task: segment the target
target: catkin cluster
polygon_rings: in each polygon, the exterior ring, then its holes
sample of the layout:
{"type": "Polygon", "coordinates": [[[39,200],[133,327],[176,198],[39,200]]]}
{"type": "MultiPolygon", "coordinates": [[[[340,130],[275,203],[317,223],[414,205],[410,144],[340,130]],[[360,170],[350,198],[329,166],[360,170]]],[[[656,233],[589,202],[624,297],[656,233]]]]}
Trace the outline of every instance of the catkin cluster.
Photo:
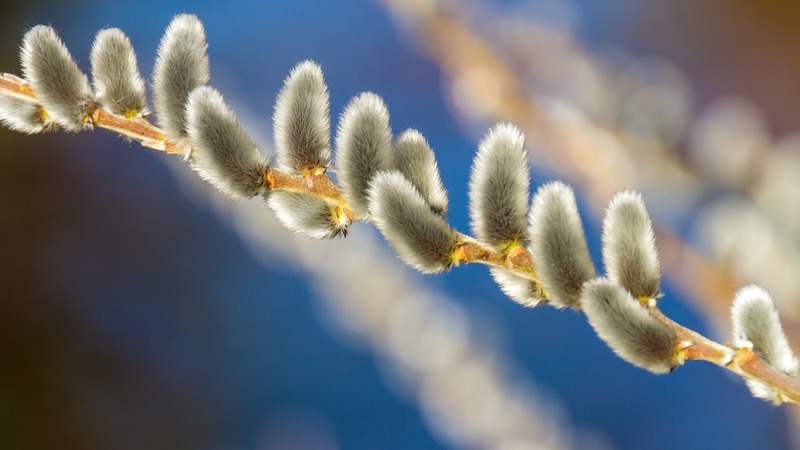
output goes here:
{"type": "MultiPolygon", "coordinates": [[[[179,15],[171,22],[159,46],[151,83],[153,104],[163,136],[152,133],[140,141],[160,140],[185,150],[185,158],[199,176],[227,195],[241,200],[261,196],[287,229],[317,239],[345,236],[352,220],[364,220],[377,226],[395,252],[409,265],[424,273],[439,273],[463,262],[488,263],[493,278],[508,296],[526,307],[541,304],[582,310],[601,339],[624,360],[655,373],[669,372],[684,361],[687,348],[700,343],[679,339],[679,327],[661,315],[656,303],[660,296],[660,267],[651,220],[639,193],[624,191],[610,199],[602,226],[602,259],[606,274],[599,278],[588,250],[575,197],[571,187],[557,181],[540,186],[531,200],[525,136],[514,124],[501,123],[489,130],[480,142],[470,175],[468,196],[473,237],[455,231],[446,220],[448,200],[432,149],[419,131],[407,130],[393,138],[387,107],[379,96],[365,92],[352,99],[341,114],[335,136],[335,160],[332,148],[328,90],[320,66],[310,61],[301,62],[290,72],[278,96],[274,113],[275,157],[265,154],[245,131],[218,91],[208,85],[210,79],[205,34],[201,22],[192,15],[179,15]],[[340,189],[328,178],[327,172],[334,167],[340,189]]],[[[150,110],[131,41],[118,29],[100,31],[91,50],[92,82],[84,75],[52,28],[38,25],[25,34],[21,51],[23,78],[3,74],[0,80],[0,121],[12,129],[34,134],[59,128],[74,132],[100,125],[131,137],[130,130],[151,125],[145,120],[150,110]]],[[[749,349],[778,372],[793,378],[800,376],[800,366],[789,346],[768,293],[752,285],[738,292],[731,309],[734,335],[727,361],[715,361],[721,365],[730,364],[738,349],[749,349]]],[[[775,386],[750,376],[747,382],[755,396],[778,402],[789,399],[775,386]]]]}

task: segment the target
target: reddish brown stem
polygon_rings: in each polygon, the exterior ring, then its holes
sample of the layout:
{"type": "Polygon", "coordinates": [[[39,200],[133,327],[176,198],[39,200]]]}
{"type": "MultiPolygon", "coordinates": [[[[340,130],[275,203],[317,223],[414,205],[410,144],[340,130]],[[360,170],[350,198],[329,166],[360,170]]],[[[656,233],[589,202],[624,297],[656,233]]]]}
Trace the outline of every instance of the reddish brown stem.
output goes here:
{"type": "Polygon", "coordinates": [[[781,400],[800,403],[800,381],[789,376],[777,370],[768,364],[748,348],[736,348],[726,345],[722,345],[676,323],[667,317],[653,305],[650,309],[652,316],[672,329],[678,340],[686,346],[682,356],[688,360],[697,360],[710,362],[731,371],[744,378],[759,382],[777,391],[781,395],[781,400]]]}
{"type": "MultiPolygon", "coordinates": [[[[123,136],[137,141],[143,146],[164,152],[168,154],[185,156],[190,153],[191,149],[188,144],[166,138],[163,131],[142,117],[126,118],[112,113],[99,107],[95,107],[89,114],[90,120],[94,127],[110,130],[123,136]]],[[[303,176],[286,173],[270,166],[265,174],[268,189],[301,192],[308,192],[322,197],[335,204],[341,206],[348,218],[354,220],[356,215],[347,205],[340,190],[333,183],[328,176],[323,174],[315,176],[311,179],[312,184],[303,176]]],[[[36,95],[25,80],[10,74],[2,74],[0,78],[0,93],[17,97],[33,102],[39,103],[36,95]]]]}
{"type": "MultiPolygon", "coordinates": [[[[665,316],[653,305],[650,309],[652,315],[673,329],[678,339],[683,344],[682,356],[686,359],[691,359],[708,361],[732,371],[745,378],[760,382],[776,390],[786,400],[800,403],[800,383],[771,367],[748,349],[735,349],[712,341],[674,322],[665,316]]],[[[163,131],[143,118],[126,118],[115,115],[99,107],[92,110],[90,115],[92,124],[99,128],[104,128],[140,142],[144,146],[170,154],[189,155],[190,149],[187,145],[166,138],[163,131]]],[[[539,283],[531,255],[521,246],[506,254],[482,243],[467,235],[459,234],[460,243],[458,258],[460,262],[476,262],[508,270],[520,276],[539,283]]],[[[324,174],[317,175],[309,180],[305,176],[290,174],[270,167],[264,175],[268,189],[310,193],[321,197],[341,207],[349,219],[356,220],[354,212],[348,207],[340,189],[324,174]]],[[[21,98],[38,103],[35,93],[23,79],[4,73],[0,78],[0,93],[21,98]]],[[[541,298],[546,298],[544,292],[540,289],[541,298]]]]}

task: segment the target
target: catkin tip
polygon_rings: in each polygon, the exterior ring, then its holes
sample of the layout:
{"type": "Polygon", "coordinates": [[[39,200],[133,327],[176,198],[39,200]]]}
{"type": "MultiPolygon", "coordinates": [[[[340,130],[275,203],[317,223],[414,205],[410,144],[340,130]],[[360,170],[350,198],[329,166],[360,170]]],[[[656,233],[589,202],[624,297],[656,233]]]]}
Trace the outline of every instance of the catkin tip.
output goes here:
{"type": "Polygon", "coordinates": [[[158,48],[153,74],[153,101],[160,125],[169,139],[179,139],[187,135],[185,111],[186,100],[193,89],[208,83],[210,77],[204,26],[195,15],[182,14],[175,17],[167,28],[158,48]]]}
{"type": "Polygon", "coordinates": [[[352,99],[343,112],[337,131],[336,142],[337,152],[336,167],[339,180],[346,199],[358,214],[364,214],[368,211],[367,190],[371,179],[378,171],[391,169],[394,164],[391,149],[391,134],[388,111],[382,99],[374,93],[367,92],[359,95],[352,99]]]}
{"type": "Polygon", "coordinates": [[[452,256],[459,243],[457,234],[449,226],[441,216],[433,212],[414,186],[399,171],[383,171],[374,176],[368,191],[369,210],[372,219],[389,244],[407,264],[424,273],[438,273],[447,269],[453,264],[452,256]]]}
{"type": "Polygon", "coordinates": [[[36,102],[19,98],[0,92],[0,123],[13,130],[26,133],[31,134],[53,131],[58,128],[56,124],[42,106],[36,102]]]}
{"type": "Polygon", "coordinates": [[[49,26],[39,25],[29,30],[24,36],[21,48],[21,59],[23,75],[48,113],[57,124],[69,131],[78,131],[90,125],[91,110],[94,106],[94,96],[87,77],[80,70],[66,47],[53,29],[49,26]]]}
{"type": "Polygon", "coordinates": [[[434,212],[442,216],[446,214],[448,203],[447,193],[442,182],[434,154],[424,136],[417,130],[409,129],[400,134],[396,139],[394,145],[395,149],[394,156],[396,168],[415,186],[434,212]]]}
{"type": "Polygon", "coordinates": [[[262,156],[257,146],[243,129],[225,103],[221,94],[211,87],[202,86],[194,89],[188,98],[186,110],[188,135],[193,149],[193,157],[192,166],[200,176],[225,193],[236,198],[249,198],[265,190],[264,175],[269,162],[262,156]]]}
{"type": "Polygon", "coordinates": [[[506,123],[501,123],[490,129],[480,143],[473,165],[469,185],[469,209],[473,232],[477,239],[495,246],[502,246],[524,237],[527,224],[529,189],[529,175],[524,135],[516,126],[506,123]]]}
{"type": "Polygon", "coordinates": [[[677,366],[676,350],[678,342],[674,332],[666,325],[653,318],[646,308],[631,296],[628,291],[610,280],[599,278],[588,282],[584,286],[581,304],[590,324],[602,340],[619,356],[632,364],[657,374],[668,373],[677,366]]]}
{"type": "Polygon", "coordinates": [[[603,222],[602,244],[603,252],[603,259],[609,279],[623,286],[636,298],[658,298],[660,293],[660,265],[651,220],[640,195],[632,191],[623,191],[615,195],[609,203],[603,222]]]}
{"type": "Polygon", "coordinates": [[[542,284],[550,302],[557,306],[569,306],[579,310],[581,293],[584,283],[595,277],[595,270],[587,246],[581,221],[572,189],[563,183],[554,182],[541,186],[534,197],[530,214],[529,236],[531,243],[532,257],[542,284]]]}
{"type": "Polygon", "coordinates": [[[282,225],[295,232],[314,239],[327,239],[346,234],[350,222],[342,210],[340,206],[329,203],[316,195],[300,192],[275,191],[268,197],[268,204],[282,225]]]}
{"type": "Polygon", "coordinates": [[[541,297],[541,288],[535,281],[525,278],[500,268],[490,267],[489,271],[494,280],[505,294],[514,301],[522,306],[533,307],[548,301],[541,297]]]}
{"type": "Polygon", "coordinates": [[[779,316],[771,296],[767,291],[757,285],[749,285],[738,290],[734,298],[731,311],[734,343],[740,346],[752,346],[752,350],[766,362],[781,372],[794,377],[800,376],[800,363],[790,347],[781,325],[779,316]]]}
{"type": "Polygon", "coordinates": [[[90,58],[92,69],[92,75],[97,98],[104,107],[115,114],[127,117],[141,116],[148,113],[145,97],[145,85],[139,71],[134,50],[128,38],[120,29],[110,28],[98,32],[91,50],[90,58]]]}
{"type": "MultiPolygon", "coordinates": [[[[734,298],[731,310],[733,340],[733,345],[737,347],[748,347],[768,364],[784,374],[795,378],[800,376],[800,363],[790,347],[781,325],[778,312],[775,308],[772,298],[768,292],[759,286],[751,285],[739,289],[734,298]]],[[[771,402],[775,404],[781,404],[785,400],[780,392],[770,386],[755,380],[746,380],[746,384],[754,396],[771,402]]]]}
{"type": "Polygon", "coordinates": [[[329,95],[320,66],[308,59],[294,67],[285,81],[276,101],[274,117],[274,129],[277,163],[280,168],[299,174],[317,168],[324,170],[329,166],[331,157],[330,140],[330,128],[329,95]]]}

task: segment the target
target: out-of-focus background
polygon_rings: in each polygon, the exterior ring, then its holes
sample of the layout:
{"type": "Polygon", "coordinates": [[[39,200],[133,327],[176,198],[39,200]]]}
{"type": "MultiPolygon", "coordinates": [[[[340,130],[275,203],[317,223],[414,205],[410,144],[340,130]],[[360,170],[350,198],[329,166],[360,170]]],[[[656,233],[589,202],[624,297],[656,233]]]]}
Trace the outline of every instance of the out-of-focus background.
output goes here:
{"type": "MultiPolygon", "coordinates": [[[[667,376],[653,376],[620,360],[595,336],[582,315],[550,308],[524,309],[505,298],[482,267],[460,267],[443,276],[422,277],[397,264],[369,227],[356,225],[345,242],[308,244],[255,215],[225,216],[226,201],[188,179],[194,175],[176,159],[126,142],[104,131],[26,136],[0,128],[0,448],[414,449],[497,447],[511,400],[518,418],[541,424],[542,447],[649,449],[694,448],[792,448],[797,421],[788,407],[775,407],[751,397],[741,381],[705,363],[690,363],[667,376]],[[404,344],[421,330],[435,337],[442,352],[418,356],[404,344]],[[357,256],[383,269],[348,275],[335,270],[357,256]],[[440,362],[457,345],[460,365],[440,362]],[[370,297],[388,302],[370,310],[370,297]],[[497,388],[476,400],[488,383],[497,388]]],[[[0,21],[0,71],[20,74],[16,48],[27,28],[42,23],[54,25],[84,71],[95,31],[111,25],[126,31],[136,49],[142,74],[150,74],[160,34],[175,13],[194,12],[206,25],[213,82],[266,151],[270,149],[272,104],[284,77],[296,62],[310,58],[322,64],[331,93],[332,125],[350,97],[369,89],[386,99],[395,133],[411,126],[422,131],[435,150],[451,200],[450,223],[467,232],[466,181],[478,138],[494,120],[515,120],[529,132],[534,183],[561,177],[577,186],[593,258],[600,265],[598,214],[611,191],[624,187],[641,188],[660,228],[666,269],[664,311],[679,322],[725,342],[730,286],[756,280],[772,288],[796,345],[798,332],[797,243],[800,160],[796,155],[800,112],[800,6],[789,0],[707,2],[587,0],[261,2],[232,0],[227,2],[5,2],[0,21]]],[[[531,449],[533,434],[507,444],[531,449]]]]}

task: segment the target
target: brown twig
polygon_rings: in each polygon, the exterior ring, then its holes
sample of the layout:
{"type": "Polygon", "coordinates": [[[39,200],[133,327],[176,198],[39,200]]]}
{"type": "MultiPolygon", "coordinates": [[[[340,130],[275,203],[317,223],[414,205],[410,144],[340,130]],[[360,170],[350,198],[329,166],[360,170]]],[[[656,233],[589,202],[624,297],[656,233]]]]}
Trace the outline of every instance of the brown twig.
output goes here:
{"type": "Polygon", "coordinates": [[[266,175],[267,185],[268,189],[278,189],[286,191],[301,192],[308,192],[318,196],[324,198],[330,202],[343,207],[350,218],[353,219],[353,212],[348,206],[340,190],[327,175],[323,174],[313,176],[310,183],[304,176],[299,176],[291,174],[275,169],[270,168],[266,175]]]}
{"type": "Polygon", "coordinates": [[[675,333],[678,340],[685,346],[682,357],[689,360],[707,361],[724,368],[746,379],[756,381],[769,387],[779,393],[778,401],[786,401],[800,404],[800,381],[777,370],[760,358],[750,348],[733,348],[732,346],[720,344],[676,323],[667,317],[657,308],[653,306],[649,308],[652,316],[670,327],[675,333]]]}
{"type": "MultiPolygon", "coordinates": [[[[122,136],[139,142],[142,146],[164,152],[167,154],[185,156],[191,153],[191,147],[185,142],[166,138],[163,131],[142,117],[128,118],[114,114],[96,105],[89,113],[90,123],[95,127],[109,130],[122,136]]],[[[327,175],[323,174],[314,176],[310,184],[305,177],[288,173],[273,167],[269,167],[265,174],[267,188],[271,190],[280,190],[296,192],[307,192],[321,197],[334,204],[341,206],[348,218],[353,220],[355,215],[347,205],[340,190],[336,187],[327,175]]],[[[10,74],[1,74],[0,79],[0,93],[13,96],[38,104],[38,100],[34,92],[25,80],[10,74]]]]}
{"type": "MultiPolygon", "coordinates": [[[[747,379],[758,381],[776,390],[785,401],[800,402],[800,383],[773,368],[748,349],[736,349],[713,341],[672,321],[655,306],[650,306],[650,312],[654,317],[671,328],[681,343],[683,359],[708,361],[725,368],[747,379]]],[[[143,146],[175,155],[187,155],[190,149],[186,144],[166,138],[162,130],[152,124],[144,118],[124,118],[97,107],[90,114],[92,124],[99,128],[104,128],[140,142],[143,146]]],[[[464,263],[480,263],[508,270],[520,276],[531,280],[540,285],[530,253],[521,246],[513,247],[512,251],[504,253],[482,243],[467,235],[458,233],[460,242],[458,260],[464,263]]],[[[356,219],[340,190],[326,174],[315,175],[311,182],[301,175],[294,175],[270,167],[265,174],[267,189],[309,193],[318,196],[341,207],[352,220],[356,219]]],[[[36,95],[25,81],[13,75],[3,74],[0,78],[0,94],[13,96],[37,103],[36,95]]],[[[540,291],[542,298],[546,298],[544,292],[540,291]]]]}
{"type": "Polygon", "coordinates": [[[459,233],[460,247],[459,245],[460,255],[459,261],[466,263],[479,263],[508,270],[526,278],[537,281],[536,274],[530,254],[521,246],[517,246],[513,252],[505,254],[491,247],[486,245],[467,235],[459,233]]]}
{"type": "MultiPolygon", "coordinates": [[[[480,72],[496,90],[481,97],[482,89],[474,89],[475,100],[488,110],[486,120],[509,120],[521,126],[530,140],[540,143],[532,148],[552,149],[556,151],[541,151],[536,154],[537,158],[566,178],[590,199],[595,212],[603,210],[599,207],[617,190],[634,187],[623,177],[611,171],[620,169],[603,159],[604,152],[598,148],[599,142],[611,140],[634,158],[637,139],[617,129],[587,122],[573,123],[556,119],[545,113],[514,70],[474,31],[444,5],[436,9],[424,8],[422,3],[393,0],[380,0],[389,13],[412,28],[419,44],[430,59],[441,67],[449,79],[470,79],[463,74],[480,72]]],[[[673,233],[656,224],[656,233],[666,237],[659,240],[659,251],[670,255],[663,267],[666,273],[681,282],[676,284],[679,288],[688,287],[683,292],[713,318],[727,315],[735,283],[730,276],[712,265],[688,244],[673,233]]],[[[678,173],[681,169],[670,166],[672,171],[678,173]]],[[[800,342],[799,333],[795,342],[800,342]]],[[[665,168],[660,163],[656,167],[665,168]]]]}
{"type": "MultiPolygon", "coordinates": [[[[588,122],[573,123],[552,117],[543,111],[510,64],[503,60],[479,34],[464,23],[455,11],[442,4],[435,8],[427,4],[397,0],[379,0],[390,14],[411,28],[418,43],[430,59],[441,67],[446,77],[467,82],[472,79],[464,74],[482,73],[470,94],[485,114],[484,120],[510,120],[522,126],[529,138],[541,144],[537,147],[559,151],[539,152],[536,156],[579,187],[596,205],[605,201],[614,191],[631,187],[626,179],[609,171],[618,167],[608,165],[598,147],[598,141],[610,140],[634,160],[639,139],[618,129],[588,122]],[[492,90],[479,89],[480,81],[491,80],[492,90]]],[[[711,318],[728,316],[735,283],[731,275],[710,262],[673,232],[656,224],[659,251],[664,257],[663,270],[674,279],[681,281],[675,286],[683,292],[711,318]]],[[[743,377],[756,380],[774,388],[788,400],[799,401],[797,381],[777,371],[746,349],[735,349],[714,342],[673,322],[661,315],[682,339],[693,343],[684,352],[687,359],[706,360],[726,368],[743,377]],[[719,363],[732,351],[734,355],[728,364],[719,363]]],[[[800,342],[800,332],[794,322],[786,330],[795,342],[800,342]]],[[[686,175],[682,168],[666,159],[657,168],[668,165],[672,172],[686,175]]],[[[513,271],[523,276],[524,271],[513,271]]],[[[690,183],[691,177],[684,177],[690,183]]]]}
{"type": "MultiPolygon", "coordinates": [[[[749,349],[745,348],[736,348],[718,343],[669,319],[654,304],[648,308],[652,316],[673,330],[680,346],[680,360],[707,361],[726,369],[746,379],[757,381],[768,386],[780,394],[779,400],[800,403],[800,381],[789,376],[773,368],[749,349]]],[[[515,251],[513,255],[506,255],[466,235],[461,234],[462,245],[461,262],[475,262],[505,269],[536,282],[540,286],[530,253],[520,246],[515,251]]],[[[542,298],[546,298],[545,293],[540,289],[542,298]]]]}
{"type": "Polygon", "coordinates": [[[35,101],[35,94],[26,81],[11,74],[4,73],[0,75],[0,88],[6,93],[18,97],[29,99],[35,101]]]}

